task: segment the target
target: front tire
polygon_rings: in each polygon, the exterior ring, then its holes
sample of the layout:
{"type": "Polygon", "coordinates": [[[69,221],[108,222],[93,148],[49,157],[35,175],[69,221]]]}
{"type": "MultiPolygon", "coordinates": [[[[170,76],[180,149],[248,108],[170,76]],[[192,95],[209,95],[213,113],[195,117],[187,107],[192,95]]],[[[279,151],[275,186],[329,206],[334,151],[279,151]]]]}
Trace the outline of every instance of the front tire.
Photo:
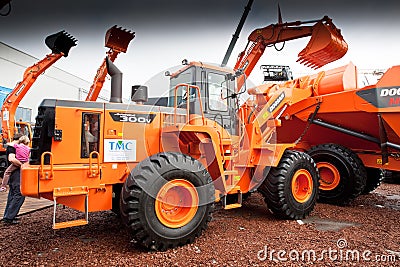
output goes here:
{"type": "Polygon", "coordinates": [[[310,156],[303,152],[291,151],[289,150],[284,153],[278,166],[271,168],[265,180],[258,190],[262,193],[269,209],[276,215],[284,219],[302,219],[309,215],[315,206],[318,195],[318,188],[319,174],[316,165],[310,156]]]}
{"type": "Polygon", "coordinates": [[[366,170],[360,158],[353,152],[349,149],[340,145],[334,144],[322,144],[309,149],[308,154],[313,158],[317,165],[321,178],[320,182],[319,201],[337,205],[346,205],[362,193],[365,187],[367,178],[366,170]]]}
{"type": "Polygon", "coordinates": [[[164,250],[194,242],[195,238],[200,236],[203,230],[207,228],[214,207],[215,189],[210,175],[201,163],[189,156],[178,153],[167,152],[154,155],[139,163],[131,173],[123,186],[120,205],[122,218],[125,224],[130,227],[134,239],[149,249],[164,250]]]}

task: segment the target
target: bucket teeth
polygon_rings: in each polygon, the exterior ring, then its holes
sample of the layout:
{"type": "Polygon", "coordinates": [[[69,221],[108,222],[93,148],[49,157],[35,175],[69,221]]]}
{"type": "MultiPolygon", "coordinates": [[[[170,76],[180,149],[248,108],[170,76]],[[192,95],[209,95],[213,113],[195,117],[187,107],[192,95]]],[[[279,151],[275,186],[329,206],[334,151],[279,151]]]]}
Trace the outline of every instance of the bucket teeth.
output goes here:
{"type": "Polygon", "coordinates": [[[72,35],[67,32],[63,30],[62,33],[63,35],[64,33],[65,38],[68,39],[76,45],[77,41],[77,39],[72,36],[72,35]]]}
{"type": "Polygon", "coordinates": [[[329,63],[339,59],[345,55],[347,51],[348,47],[346,43],[338,30],[332,24],[328,24],[318,23],[313,31],[311,38],[309,42],[305,48],[298,54],[298,58],[297,62],[299,62],[304,65],[315,69],[319,68],[329,63]]]}

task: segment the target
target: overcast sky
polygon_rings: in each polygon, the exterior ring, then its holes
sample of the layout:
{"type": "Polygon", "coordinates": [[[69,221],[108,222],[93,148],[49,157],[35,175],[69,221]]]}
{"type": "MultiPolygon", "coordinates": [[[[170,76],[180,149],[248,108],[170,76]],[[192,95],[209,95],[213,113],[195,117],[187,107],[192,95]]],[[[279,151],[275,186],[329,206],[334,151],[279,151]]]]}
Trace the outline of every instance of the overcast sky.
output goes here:
{"type": "MultiPolygon", "coordinates": [[[[116,24],[136,32],[136,36],[129,46],[127,54],[121,54],[115,63],[124,74],[124,86],[144,83],[156,74],[170,67],[178,65],[184,57],[189,60],[220,63],[223,57],[248,0],[204,0],[200,1],[164,0],[129,1],[125,0],[104,1],[94,0],[68,1],[33,0],[13,0],[11,14],[5,17],[0,17],[0,41],[38,58],[43,58],[49,51],[43,42],[46,36],[64,29],[78,40],[78,45],[72,49],[69,56],[57,62],[56,66],[91,82],[97,69],[105,55],[104,36],[107,29],[116,24]]],[[[349,45],[349,50],[346,56],[338,61],[327,65],[325,69],[340,66],[352,61],[360,68],[365,69],[387,68],[400,63],[399,45],[400,41],[400,1],[379,1],[365,0],[361,2],[345,0],[327,1],[306,0],[300,1],[280,0],[280,4],[284,21],[319,19],[326,15],[332,18],[336,26],[340,28],[345,39],[349,45]]],[[[238,53],[245,48],[248,34],[256,28],[266,26],[277,21],[277,1],[255,0],[252,8],[229,62],[228,66],[233,67],[238,53]]],[[[306,72],[310,70],[295,62],[298,54],[307,44],[308,38],[287,43],[284,50],[278,53],[270,47],[259,62],[263,64],[283,64],[290,65],[294,72],[306,72]]],[[[256,67],[251,78],[254,83],[261,83],[261,71],[256,67]]],[[[150,95],[155,95],[160,89],[150,88],[150,95]]]]}

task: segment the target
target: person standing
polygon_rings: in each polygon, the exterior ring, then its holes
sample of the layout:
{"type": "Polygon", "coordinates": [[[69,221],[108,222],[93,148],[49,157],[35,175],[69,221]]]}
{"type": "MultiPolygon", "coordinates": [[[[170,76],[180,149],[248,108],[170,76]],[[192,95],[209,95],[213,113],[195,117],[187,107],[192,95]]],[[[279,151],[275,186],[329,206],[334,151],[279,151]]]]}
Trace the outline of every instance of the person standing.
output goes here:
{"type": "MultiPolygon", "coordinates": [[[[22,164],[29,161],[30,149],[28,146],[30,142],[29,137],[22,135],[17,144],[13,145],[16,151],[16,159],[18,159],[22,164]]],[[[20,166],[15,165],[11,163],[9,167],[5,170],[2,183],[1,182],[0,192],[3,192],[7,190],[6,186],[7,186],[10,176],[14,171],[20,168],[20,166]]]]}
{"type": "MultiPolygon", "coordinates": [[[[16,216],[17,216],[21,207],[24,202],[25,198],[20,191],[20,168],[16,169],[10,176],[9,183],[9,190],[6,207],[4,213],[2,221],[6,224],[17,224],[19,220],[16,220],[16,216]]],[[[16,157],[16,150],[14,146],[18,141],[21,137],[23,135],[18,133],[13,136],[13,141],[7,146],[6,153],[6,157],[8,165],[13,164],[17,166],[21,166],[22,164],[16,157]]]]}

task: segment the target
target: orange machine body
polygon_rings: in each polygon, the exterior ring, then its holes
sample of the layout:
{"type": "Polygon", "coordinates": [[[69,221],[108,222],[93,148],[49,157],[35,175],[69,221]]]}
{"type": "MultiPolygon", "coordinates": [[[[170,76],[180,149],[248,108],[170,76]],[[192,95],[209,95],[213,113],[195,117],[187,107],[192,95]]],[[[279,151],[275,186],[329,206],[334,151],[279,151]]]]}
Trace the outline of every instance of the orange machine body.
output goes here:
{"type": "MultiPolygon", "coordinates": [[[[248,91],[256,96],[241,105],[238,98],[242,91],[246,75],[250,74],[267,45],[312,35],[311,51],[302,53],[300,58],[306,63],[318,67],[343,56],[347,49],[347,45],[328,17],[303,23],[317,23],[313,26],[300,27],[303,22],[273,24],[254,40],[249,38],[252,44],[239,58],[234,71],[218,66],[196,62],[189,63],[171,76],[167,106],[154,106],[141,104],[101,103],[89,101],[70,101],[45,99],[39,107],[33,138],[30,163],[21,170],[21,192],[26,196],[47,198],[54,201],[54,210],[57,202],[85,212],[86,219],[71,222],[55,223],[55,210],[53,228],[61,228],[86,224],[88,212],[111,209],[115,210],[120,208],[119,195],[138,180],[130,180],[138,165],[146,173],[145,161],[154,156],[158,157],[180,155],[188,156],[205,167],[213,182],[215,201],[222,200],[225,209],[241,207],[242,195],[253,191],[263,183],[270,168],[278,167],[282,159],[296,161],[294,165],[299,171],[281,173],[278,179],[286,176],[293,196],[293,202],[276,208],[284,210],[289,206],[296,211],[281,211],[283,217],[290,218],[302,218],[310,212],[317,198],[318,173],[315,165],[306,153],[287,152],[295,147],[295,142],[281,142],[275,138],[276,129],[282,126],[281,117],[285,110],[313,95],[312,88],[273,87],[274,95],[270,97],[256,89],[248,91]],[[319,51],[326,51],[326,56],[317,63],[312,56],[319,51]],[[280,28],[270,41],[266,34],[276,26],[280,28]],[[228,195],[237,197],[228,204],[228,195]],[[323,36],[320,43],[317,36],[323,36]]],[[[170,191],[170,187],[185,191],[192,196],[196,195],[192,184],[177,178],[160,190],[170,191]]],[[[122,74],[108,58],[106,66],[112,77],[112,95],[116,92],[113,88],[120,87],[122,74]]],[[[172,215],[163,215],[162,210],[170,211],[170,205],[164,205],[156,201],[158,219],[167,227],[174,219],[172,215]]],[[[181,219],[188,225],[193,210],[189,210],[181,219]]],[[[179,197],[174,193],[167,193],[159,191],[158,196],[179,197]]],[[[190,202],[187,197],[182,203],[190,202]]],[[[276,191],[285,190],[280,187],[276,191]]]]}
{"type": "MultiPolygon", "coordinates": [[[[34,197],[42,197],[53,200],[55,195],[59,195],[57,202],[80,210],[86,209],[81,192],[86,192],[89,199],[89,211],[107,210],[112,208],[113,186],[123,184],[128,175],[135,166],[149,156],[162,152],[178,152],[189,155],[203,163],[214,180],[217,199],[226,194],[241,192],[245,193],[258,187],[264,176],[265,168],[276,166],[286,149],[294,146],[293,143],[277,143],[270,140],[279,124],[278,113],[283,106],[294,103],[310,95],[312,91],[282,89],[283,96],[258,103],[259,112],[252,112],[254,102],[244,104],[237,113],[235,130],[224,129],[225,119],[221,117],[224,123],[219,123],[217,119],[210,118],[218,113],[200,105],[209,105],[203,102],[207,89],[200,85],[189,85],[189,79],[186,83],[178,83],[171,95],[177,101],[179,92],[196,90],[196,101],[201,107],[194,113],[189,112],[192,107],[182,108],[172,102],[171,106],[165,107],[132,104],[108,103],[56,100],[44,100],[39,108],[36,124],[30,164],[22,168],[21,190],[24,195],[34,197]]],[[[211,73],[223,73],[223,68],[193,62],[179,72],[196,70],[200,73],[206,69],[211,73]]],[[[230,81],[229,90],[234,91],[234,82],[230,81]]]]}
{"type": "MultiPolygon", "coordinates": [[[[316,75],[299,78],[280,85],[265,85],[265,89],[276,86],[312,90],[312,96],[289,107],[282,113],[282,127],[277,128],[277,136],[278,142],[296,142],[298,149],[307,150],[319,144],[332,143],[342,145],[356,152],[366,167],[386,169],[396,171],[400,170],[399,152],[400,148],[400,129],[398,125],[398,118],[400,103],[400,66],[395,66],[389,69],[376,84],[361,88],[357,88],[357,76],[356,67],[351,63],[343,67],[320,73],[316,75]]],[[[270,89],[263,93],[273,95],[270,89]]]]}

